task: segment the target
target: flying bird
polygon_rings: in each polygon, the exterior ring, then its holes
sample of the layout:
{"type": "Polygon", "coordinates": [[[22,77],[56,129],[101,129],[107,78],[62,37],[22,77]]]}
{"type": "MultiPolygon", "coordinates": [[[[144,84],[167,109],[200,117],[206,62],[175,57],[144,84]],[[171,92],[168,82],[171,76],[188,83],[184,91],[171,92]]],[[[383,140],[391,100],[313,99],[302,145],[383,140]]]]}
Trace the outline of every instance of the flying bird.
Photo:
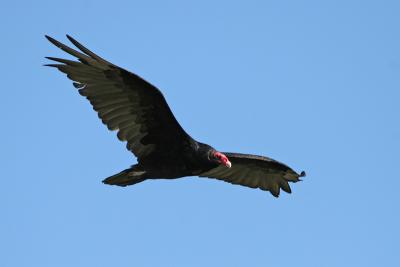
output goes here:
{"type": "Polygon", "coordinates": [[[75,57],[78,61],[52,57],[45,57],[57,63],[44,65],[55,67],[73,81],[73,85],[81,95],[87,98],[102,121],[110,130],[117,131],[118,140],[127,141],[127,147],[137,158],[137,164],[103,180],[104,184],[123,186],[133,185],[149,179],[173,179],[188,176],[195,176],[213,178],[248,187],[269,191],[273,196],[278,197],[281,189],[287,193],[291,193],[289,182],[298,182],[305,172],[299,174],[284,164],[267,157],[245,154],[220,152],[208,145],[194,140],[181,126],[177,121],[160,90],[137,75],[113,64],[95,54],[67,34],[67,37],[80,51],[71,48],[46,35],[47,39],[58,48],[75,57]]]}

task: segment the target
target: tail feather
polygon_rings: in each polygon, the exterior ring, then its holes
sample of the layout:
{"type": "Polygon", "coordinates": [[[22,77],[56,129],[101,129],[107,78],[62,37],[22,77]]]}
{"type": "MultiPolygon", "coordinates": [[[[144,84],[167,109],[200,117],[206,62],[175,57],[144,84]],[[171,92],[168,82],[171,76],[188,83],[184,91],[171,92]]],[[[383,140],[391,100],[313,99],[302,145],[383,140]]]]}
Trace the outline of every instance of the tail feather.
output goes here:
{"type": "Polygon", "coordinates": [[[138,170],[139,169],[134,167],[127,169],[105,179],[103,181],[104,184],[114,185],[123,186],[123,187],[136,184],[146,180],[145,176],[146,172],[142,170],[138,170]]]}

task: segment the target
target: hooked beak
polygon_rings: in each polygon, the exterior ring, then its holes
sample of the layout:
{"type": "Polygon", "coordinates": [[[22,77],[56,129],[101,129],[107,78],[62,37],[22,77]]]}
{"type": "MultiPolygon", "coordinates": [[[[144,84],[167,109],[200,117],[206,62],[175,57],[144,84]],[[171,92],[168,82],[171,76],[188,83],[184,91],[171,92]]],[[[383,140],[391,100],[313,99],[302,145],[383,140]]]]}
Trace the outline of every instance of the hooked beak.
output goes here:
{"type": "Polygon", "coordinates": [[[225,166],[228,168],[231,168],[232,166],[231,162],[228,160],[229,161],[225,162],[225,166]]]}
{"type": "Polygon", "coordinates": [[[224,165],[228,168],[231,168],[232,166],[232,165],[228,158],[224,155],[223,156],[221,160],[223,165],[224,165]]]}
{"type": "Polygon", "coordinates": [[[222,165],[226,166],[227,168],[231,168],[232,166],[231,162],[229,160],[226,155],[223,154],[219,152],[215,152],[214,156],[215,156],[219,159],[219,163],[222,165]]]}

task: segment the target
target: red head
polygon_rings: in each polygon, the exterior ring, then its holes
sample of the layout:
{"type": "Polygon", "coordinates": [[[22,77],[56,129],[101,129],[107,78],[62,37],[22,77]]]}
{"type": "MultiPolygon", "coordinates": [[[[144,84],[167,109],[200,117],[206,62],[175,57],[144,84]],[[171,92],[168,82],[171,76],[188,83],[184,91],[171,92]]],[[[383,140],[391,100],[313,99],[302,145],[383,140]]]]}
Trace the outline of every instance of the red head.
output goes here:
{"type": "Polygon", "coordinates": [[[231,168],[232,165],[228,158],[223,154],[219,152],[217,152],[217,151],[213,153],[213,156],[217,162],[229,168],[231,168]]]}

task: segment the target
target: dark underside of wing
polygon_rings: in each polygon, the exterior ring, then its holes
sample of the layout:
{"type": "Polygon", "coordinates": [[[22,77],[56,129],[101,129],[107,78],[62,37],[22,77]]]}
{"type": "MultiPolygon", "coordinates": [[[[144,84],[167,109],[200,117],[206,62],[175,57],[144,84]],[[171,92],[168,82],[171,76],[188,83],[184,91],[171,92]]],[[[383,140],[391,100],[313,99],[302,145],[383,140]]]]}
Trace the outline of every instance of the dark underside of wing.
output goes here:
{"type": "Polygon", "coordinates": [[[101,58],[70,37],[66,36],[81,52],[75,50],[61,43],[50,37],[46,36],[49,41],[64,51],[76,57],[79,61],[48,57],[48,59],[58,62],[57,64],[48,64],[47,66],[54,67],[67,74],[68,78],[74,81],[74,85],[78,90],[80,94],[88,99],[101,120],[109,129],[118,131],[117,137],[122,141],[127,141],[127,148],[131,151],[140,159],[156,153],[160,156],[169,156],[186,143],[190,138],[178,123],[160,91],[155,87],[138,76],[119,67],[101,58]]]}
{"type": "Polygon", "coordinates": [[[224,166],[220,166],[211,170],[201,174],[200,177],[204,177],[213,178],[231,183],[253,188],[258,188],[266,191],[270,191],[273,196],[278,197],[280,193],[280,189],[288,193],[291,193],[291,189],[289,185],[289,181],[294,183],[300,181],[299,177],[306,176],[303,171],[300,175],[287,166],[279,162],[269,158],[260,156],[235,153],[223,153],[228,157],[232,164],[232,168],[227,168],[224,166]]]}

